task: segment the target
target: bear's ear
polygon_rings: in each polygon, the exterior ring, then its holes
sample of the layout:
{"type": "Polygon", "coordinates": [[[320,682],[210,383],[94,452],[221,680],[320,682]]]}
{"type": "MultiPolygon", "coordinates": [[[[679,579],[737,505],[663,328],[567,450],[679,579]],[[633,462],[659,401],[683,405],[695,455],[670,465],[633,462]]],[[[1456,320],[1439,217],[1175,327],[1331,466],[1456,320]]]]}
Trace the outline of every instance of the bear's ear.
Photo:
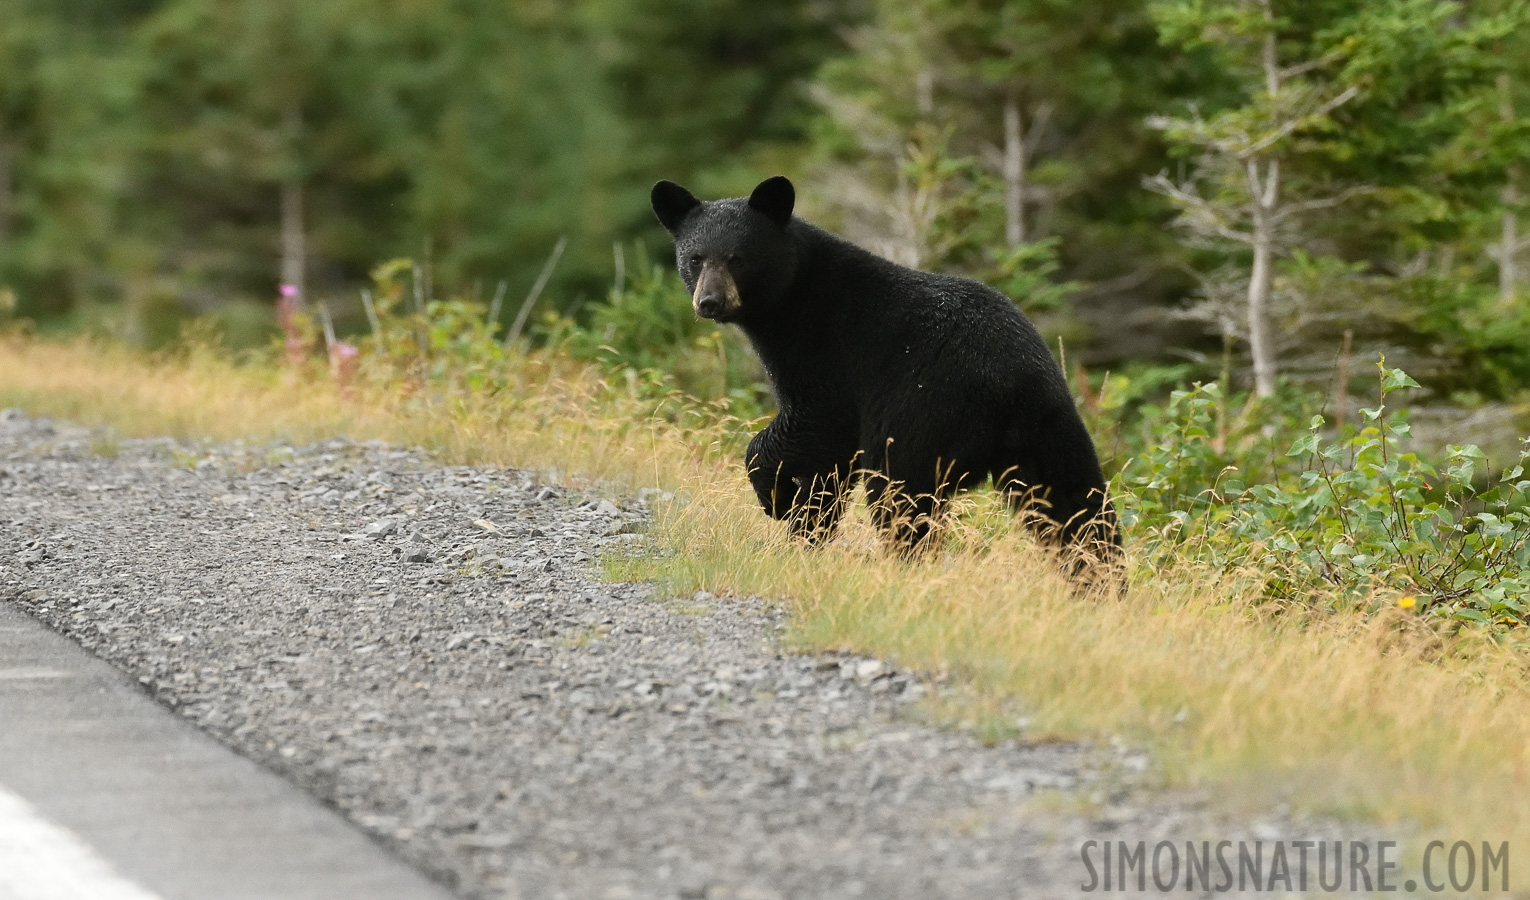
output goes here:
{"type": "Polygon", "coordinates": [[[763,213],[784,230],[791,220],[795,197],[793,184],[784,176],[773,176],[760,183],[754,190],[749,199],[749,206],[763,213]]]}
{"type": "Polygon", "coordinates": [[[667,180],[661,180],[654,185],[651,192],[651,205],[658,219],[672,235],[676,234],[686,215],[701,204],[686,188],[667,180]]]}

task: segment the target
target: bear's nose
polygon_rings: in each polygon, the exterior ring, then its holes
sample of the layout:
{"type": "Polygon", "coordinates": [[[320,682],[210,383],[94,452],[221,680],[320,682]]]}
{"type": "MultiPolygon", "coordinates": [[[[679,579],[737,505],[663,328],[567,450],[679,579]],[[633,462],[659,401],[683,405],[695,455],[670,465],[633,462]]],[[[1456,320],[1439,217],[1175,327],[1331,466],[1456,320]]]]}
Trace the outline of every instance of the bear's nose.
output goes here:
{"type": "Polygon", "coordinates": [[[696,313],[705,318],[713,318],[721,313],[724,305],[721,297],[713,293],[703,295],[696,301],[696,313]]]}

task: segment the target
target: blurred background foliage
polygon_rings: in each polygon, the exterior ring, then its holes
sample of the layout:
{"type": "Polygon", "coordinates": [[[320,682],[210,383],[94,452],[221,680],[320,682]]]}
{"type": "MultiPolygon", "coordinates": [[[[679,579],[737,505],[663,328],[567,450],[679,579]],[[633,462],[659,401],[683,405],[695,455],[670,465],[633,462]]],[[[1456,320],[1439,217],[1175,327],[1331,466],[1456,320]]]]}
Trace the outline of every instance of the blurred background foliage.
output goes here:
{"type": "Polygon", "coordinates": [[[1272,373],[1333,391],[1341,354],[1364,360],[1381,351],[1456,409],[1517,408],[1530,384],[1530,315],[1525,308],[1524,161],[1530,154],[1530,29],[1520,0],[1119,0],[779,0],[450,0],[0,0],[0,317],[28,318],[44,330],[106,330],[151,348],[174,341],[189,319],[209,319],[232,347],[269,344],[278,283],[294,283],[333,311],[342,335],[367,329],[358,293],[379,261],[410,257],[423,294],[475,303],[497,340],[518,316],[524,337],[637,372],[667,371],[684,390],[766,409],[769,397],[739,336],[693,319],[666,262],[668,243],[647,212],[647,189],[656,178],[680,179],[702,196],[738,195],[777,171],[797,181],[802,214],[906,264],[977,276],[1011,293],[1059,347],[1081,391],[1140,397],[1197,379],[1252,388],[1261,327],[1272,373]]]}

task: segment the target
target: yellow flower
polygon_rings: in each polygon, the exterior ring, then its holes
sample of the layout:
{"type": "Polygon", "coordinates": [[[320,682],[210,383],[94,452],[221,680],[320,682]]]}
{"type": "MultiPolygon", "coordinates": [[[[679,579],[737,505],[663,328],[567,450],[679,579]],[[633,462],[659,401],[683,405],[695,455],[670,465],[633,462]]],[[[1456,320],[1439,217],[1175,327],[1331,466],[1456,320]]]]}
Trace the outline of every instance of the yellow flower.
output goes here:
{"type": "Polygon", "coordinates": [[[1411,595],[1400,597],[1397,602],[1399,607],[1403,609],[1411,609],[1417,605],[1417,598],[1411,595]]]}

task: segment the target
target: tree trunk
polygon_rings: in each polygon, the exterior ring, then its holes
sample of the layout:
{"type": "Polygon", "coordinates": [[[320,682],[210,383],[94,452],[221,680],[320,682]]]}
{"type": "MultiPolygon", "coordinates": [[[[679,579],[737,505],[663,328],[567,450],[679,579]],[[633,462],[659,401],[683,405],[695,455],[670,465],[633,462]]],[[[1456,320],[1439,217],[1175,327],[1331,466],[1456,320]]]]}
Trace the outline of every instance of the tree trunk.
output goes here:
{"type": "Polygon", "coordinates": [[[1254,254],[1248,293],[1248,324],[1256,394],[1261,397],[1271,396],[1274,392],[1276,373],[1274,354],[1268,320],[1268,305],[1271,283],[1271,266],[1273,251],[1273,241],[1268,226],[1261,218],[1255,222],[1253,248],[1254,254]]]}
{"type": "MultiPolygon", "coordinates": [[[[1256,395],[1264,398],[1274,394],[1276,379],[1275,349],[1269,322],[1269,304],[1273,277],[1272,266],[1275,249],[1274,215],[1279,202],[1280,165],[1278,157],[1265,161],[1262,172],[1258,156],[1244,160],[1251,203],[1251,243],[1253,254],[1247,300],[1248,325],[1256,395]]],[[[1281,89],[1273,11],[1270,0],[1261,0],[1268,29],[1265,34],[1261,54],[1267,90],[1273,99],[1281,89]]]]}
{"type": "Polygon", "coordinates": [[[304,191],[299,166],[299,154],[302,129],[301,109],[294,102],[283,110],[283,127],[286,146],[288,170],[281,183],[280,235],[281,249],[280,271],[282,284],[292,286],[296,291],[297,300],[300,305],[306,302],[306,246],[304,220],[304,191]]]}
{"type": "Polygon", "coordinates": [[[1006,95],[1003,112],[1004,137],[1003,177],[1005,186],[1006,244],[1012,250],[1026,242],[1025,211],[1024,207],[1026,182],[1026,144],[1024,136],[1019,98],[1016,92],[1012,91],[1006,95]]]}
{"type": "Polygon", "coordinates": [[[295,287],[300,304],[305,298],[305,256],[306,252],[303,207],[303,187],[296,179],[282,182],[281,192],[281,283],[295,287]]]}
{"type": "Polygon", "coordinates": [[[1279,203],[1280,167],[1278,158],[1265,161],[1262,173],[1259,160],[1255,158],[1245,162],[1250,195],[1252,264],[1247,299],[1248,326],[1256,396],[1269,397],[1274,393],[1276,377],[1275,348],[1269,322],[1269,308],[1273,276],[1273,260],[1275,252],[1274,215],[1279,203]]]}

